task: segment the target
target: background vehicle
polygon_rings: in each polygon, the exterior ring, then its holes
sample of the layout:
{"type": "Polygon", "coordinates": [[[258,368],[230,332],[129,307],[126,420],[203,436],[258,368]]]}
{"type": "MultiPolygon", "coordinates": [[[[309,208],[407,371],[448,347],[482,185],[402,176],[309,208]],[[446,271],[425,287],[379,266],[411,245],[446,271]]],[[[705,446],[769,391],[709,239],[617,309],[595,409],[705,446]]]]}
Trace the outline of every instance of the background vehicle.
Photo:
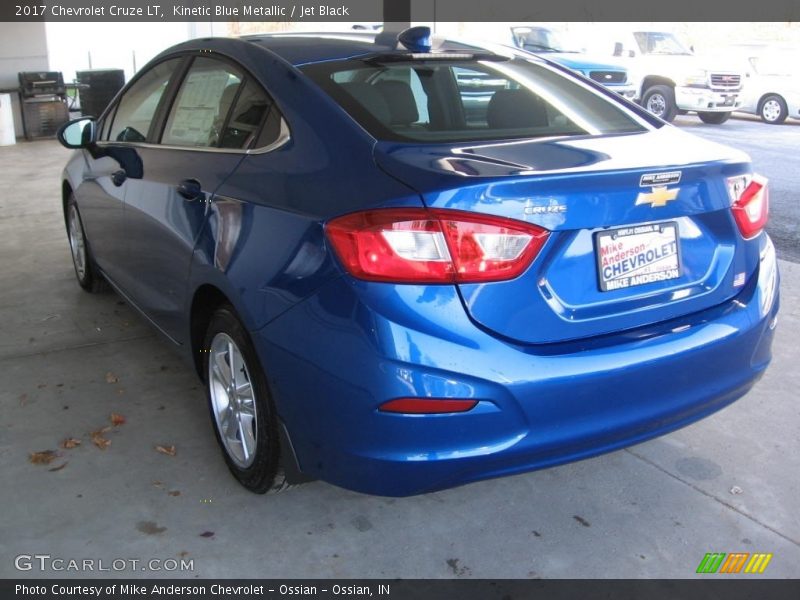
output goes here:
{"type": "Polygon", "coordinates": [[[740,95],[743,83],[742,72],[737,67],[719,59],[702,58],[697,56],[672,33],[661,31],[636,30],[618,32],[611,36],[601,36],[602,41],[596,42],[596,49],[622,59],[639,82],[638,96],[640,104],[653,114],[669,122],[680,112],[696,112],[700,119],[709,124],[720,124],[728,120],[732,112],[741,105],[740,95]]]}
{"type": "Polygon", "coordinates": [[[362,492],[408,495],[586,458],[666,433],[717,411],[749,391],[767,367],[778,308],[778,272],[773,245],[764,230],[768,215],[767,185],[743,153],[690,136],[559,65],[514,48],[505,53],[429,48],[429,30],[416,27],[386,45],[349,35],[282,35],[190,41],[166,50],[125,87],[99,120],[81,119],[59,131],[62,144],[80,150],[67,162],[62,183],[64,213],[78,284],[93,292],[106,280],[181,350],[203,379],[214,431],[231,473],[252,492],[275,490],[300,473],[362,492]],[[465,110],[472,77],[492,82],[490,102],[465,110]]]}
{"type": "Polygon", "coordinates": [[[567,67],[603,85],[625,97],[632,100],[636,97],[638,90],[627,69],[622,65],[595,55],[589,55],[575,42],[569,42],[567,36],[547,27],[527,25],[510,27],[514,46],[543,56],[567,67]]]}
{"type": "Polygon", "coordinates": [[[729,47],[729,53],[741,55],[746,65],[746,82],[741,105],[737,110],[742,112],[759,115],[766,124],[782,124],[788,117],[800,119],[800,51],[796,48],[782,48],[770,45],[743,44],[729,47]]]}

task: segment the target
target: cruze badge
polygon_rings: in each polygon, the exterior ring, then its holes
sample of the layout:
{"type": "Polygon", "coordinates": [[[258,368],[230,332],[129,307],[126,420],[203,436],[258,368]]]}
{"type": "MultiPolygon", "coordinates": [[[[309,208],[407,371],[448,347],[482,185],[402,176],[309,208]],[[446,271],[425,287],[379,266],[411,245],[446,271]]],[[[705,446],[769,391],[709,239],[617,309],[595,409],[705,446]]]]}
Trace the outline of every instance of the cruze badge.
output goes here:
{"type": "Polygon", "coordinates": [[[524,208],[524,214],[528,215],[551,214],[565,213],[567,210],[567,206],[560,204],[553,204],[549,205],[541,205],[537,206],[529,205],[524,208]]]}

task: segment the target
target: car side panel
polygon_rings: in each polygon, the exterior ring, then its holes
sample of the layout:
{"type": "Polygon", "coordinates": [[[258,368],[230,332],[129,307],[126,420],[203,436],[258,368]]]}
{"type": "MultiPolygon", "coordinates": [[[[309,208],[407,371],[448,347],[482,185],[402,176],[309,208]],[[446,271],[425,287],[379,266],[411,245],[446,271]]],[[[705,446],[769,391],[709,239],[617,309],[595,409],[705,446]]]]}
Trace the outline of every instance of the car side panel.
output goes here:
{"type": "Polygon", "coordinates": [[[181,343],[185,342],[184,316],[190,263],[195,244],[204,225],[215,191],[243,158],[242,154],[174,149],[152,146],[137,149],[143,163],[143,179],[131,180],[125,205],[125,229],[124,280],[119,283],[132,297],[138,305],[168,336],[181,343]],[[203,196],[196,199],[186,199],[177,192],[180,181],[194,179],[201,183],[203,196]]]}
{"type": "Polygon", "coordinates": [[[94,156],[87,150],[81,150],[74,153],[66,169],[91,251],[100,269],[111,277],[117,276],[121,273],[124,248],[120,242],[124,239],[123,211],[125,198],[128,186],[126,181],[117,186],[112,179],[112,174],[121,168],[119,163],[110,156],[94,156]]]}

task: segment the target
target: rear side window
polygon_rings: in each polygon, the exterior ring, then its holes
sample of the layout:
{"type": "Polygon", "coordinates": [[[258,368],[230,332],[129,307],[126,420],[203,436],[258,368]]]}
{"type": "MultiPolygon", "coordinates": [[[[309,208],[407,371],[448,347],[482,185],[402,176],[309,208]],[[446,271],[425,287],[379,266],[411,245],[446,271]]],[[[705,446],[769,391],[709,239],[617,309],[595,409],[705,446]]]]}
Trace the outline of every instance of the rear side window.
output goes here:
{"type": "Polygon", "coordinates": [[[509,60],[419,60],[378,64],[373,61],[351,60],[309,65],[303,68],[304,72],[339,103],[348,113],[377,139],[439,143],[485,140],[638,132],[647,129],[646,121],[601,93],[545,64],[517,58],[509,60]]]}
{"type": "Polygon", "coordinates": [[[218,147],[243,149],[252,147],[261,125],[270,111],[272,103],[260,86],[252,80],[248,80],[242,88],[223,128],[219,135],[218,147]]]}
{"type": "Polygon", "coordinates": [[[155,66],[141,76],[124,94],[118,104],[108,136],[108,140],[115,141],[143,142],[147,141],[148,132],[162,97],[172,76],[182,59],[177,58],[164,61],[155,66]]]}

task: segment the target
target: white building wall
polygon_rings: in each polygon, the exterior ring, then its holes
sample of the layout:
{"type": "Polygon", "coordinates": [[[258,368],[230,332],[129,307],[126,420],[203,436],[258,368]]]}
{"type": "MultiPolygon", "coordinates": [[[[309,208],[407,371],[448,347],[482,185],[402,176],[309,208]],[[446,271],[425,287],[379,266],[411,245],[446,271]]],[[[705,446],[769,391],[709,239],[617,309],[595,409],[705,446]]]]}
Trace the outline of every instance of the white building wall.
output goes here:
{"type": "MultiPolygon", "coordinates": [[[[25,22],[23,23],[0,23],[0,88],[17,88],[19,84],[18,75],[19,71],[41,71],[48,70],[48,49],[44,22],[25,22]]],[[[14,91],[11,95],[13,106],[15,135],[21,138],[23,130],[17,95],[14,91]]]]}

